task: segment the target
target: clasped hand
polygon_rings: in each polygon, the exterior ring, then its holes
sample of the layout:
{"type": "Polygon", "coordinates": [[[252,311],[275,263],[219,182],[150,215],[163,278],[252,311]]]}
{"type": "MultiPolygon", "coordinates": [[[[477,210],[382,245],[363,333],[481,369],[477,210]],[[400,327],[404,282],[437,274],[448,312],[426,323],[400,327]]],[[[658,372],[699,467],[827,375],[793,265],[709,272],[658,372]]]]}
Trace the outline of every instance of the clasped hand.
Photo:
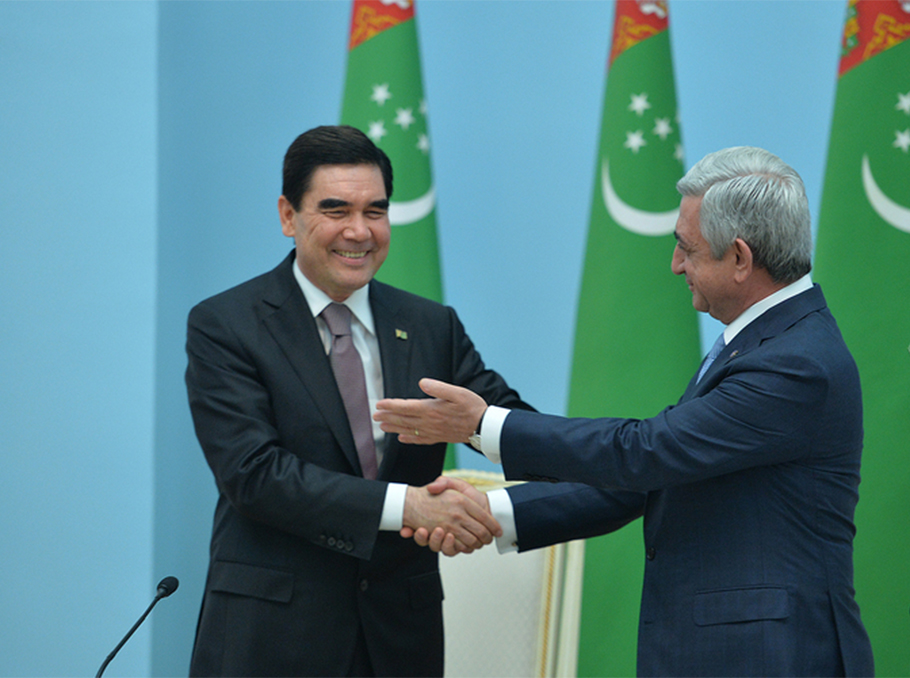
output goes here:
{"type": "Polygon", "coordinates": [[[448,557],[460,553],[470,553],[503,534],[499,524],[491,514],[487,497],[467,482],[456,478],[441,477],[424,487],[408,486],[401,537],[413,538],[419,546],[428,546],[435,552],[441,552],[448,557]]]}
{"type": "MultiPolygon", "coordinates": [[[[491,542],[494,536],[501,536],[502,529],[490,513],[487,496],[460,479],[441,477],[424,487],[409,487],[401,536],[408,538],[413,537],[416,543],[449,556],[470,552],[491,542]]],[[[407,444],[466,443],[475,430],[487,406],[483,398],[467,389],[429,378],[420,379],[419,386],[430,398],[418,399],[384,399],[379,402],[373,417],[385,432],[397,434],[401,442],[407,444]]]]}

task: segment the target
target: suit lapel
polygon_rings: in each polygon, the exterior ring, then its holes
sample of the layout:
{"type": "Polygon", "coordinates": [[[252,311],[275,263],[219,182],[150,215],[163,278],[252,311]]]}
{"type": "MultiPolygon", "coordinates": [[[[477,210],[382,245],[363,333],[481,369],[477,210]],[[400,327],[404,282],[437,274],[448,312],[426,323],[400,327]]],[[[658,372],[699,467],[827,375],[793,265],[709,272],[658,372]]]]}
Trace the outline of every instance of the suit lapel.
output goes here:
{"type": "MultiPolygon", "coordinates": [[[[370,285],[370,300],[381,358],[384,397],[414,397],[413,390],[419,375],[412,375],[410,368],[411,345],[409,338],[414,335],[414,329],[410,318],[397,303],[390,292],[392,288],[374,280],[370,285]]],[[[384,454],[379,473],[380,480],[394,465],[400,445],[397,440],[397,436],[386,434],[383,446],[384,454]]]]}
{"type": "Polygon", "coordinates": [[[694,376],[679,402],[684,401],[708,391],[716,385],[711,377],[728,362],[748,353],[759,346],[766,340],[777,336],[810,313],[820,310],[827,305],[819,286],[816,284],[811,288],[771,308],[744,328],[724,349],[696,386],[694,376]]]}
{"type": "Polygon", "coordinates": [[[332,370],[311,311],[294,277],[292,269],[294,252],[270,274],[263,300],[264,309],[263,322],[315,403],[351,465],[360,474],[360,467],[355,446],[345,410],[332,370]]]}

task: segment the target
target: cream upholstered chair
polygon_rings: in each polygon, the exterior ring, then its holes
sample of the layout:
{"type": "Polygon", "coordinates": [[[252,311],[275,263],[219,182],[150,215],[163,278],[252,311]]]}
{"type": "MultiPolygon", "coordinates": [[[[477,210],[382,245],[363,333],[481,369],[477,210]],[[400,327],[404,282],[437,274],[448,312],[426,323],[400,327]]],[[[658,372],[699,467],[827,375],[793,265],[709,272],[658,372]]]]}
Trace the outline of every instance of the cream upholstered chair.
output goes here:
{"type": "MultiPolygon", "coordinates": [[[[453,678],[493,676],[527,677],[576,676],[576,668],[584,541],[578,541],[523,553],[499,554],[494,543],[468,555],[460,555],[453,558],[439,557],[445,595],[444,614],[446,655],[445,676],[453,678]]],[[[482,492],[507,485],[501,474],[466,469],[445,472],[469,482],[482,492]]]]}

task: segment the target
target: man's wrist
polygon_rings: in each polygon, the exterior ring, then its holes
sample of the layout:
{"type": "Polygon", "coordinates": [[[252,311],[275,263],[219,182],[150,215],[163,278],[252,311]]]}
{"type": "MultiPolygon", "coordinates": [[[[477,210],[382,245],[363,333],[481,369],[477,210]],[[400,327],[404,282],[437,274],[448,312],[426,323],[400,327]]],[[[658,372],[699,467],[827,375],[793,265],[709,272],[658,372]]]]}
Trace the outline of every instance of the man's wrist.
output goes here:
{"type": "Polygon", "coordinates": [[[488,408],[485,408],[480,418],[473,434],[469,436],[468,442],[473,448],[479,452],[482,452],[482,444],[481,431],[484,417],[488,408]]]}
{"type": "Polygon", "coordinates": [[[500,443],[500,439],[504,423],[511,410],[493,405],[489,405],[484,413],[481,430],[482,447],[481,451],[489,460],[495,464],[501,463],[500,443]]]}

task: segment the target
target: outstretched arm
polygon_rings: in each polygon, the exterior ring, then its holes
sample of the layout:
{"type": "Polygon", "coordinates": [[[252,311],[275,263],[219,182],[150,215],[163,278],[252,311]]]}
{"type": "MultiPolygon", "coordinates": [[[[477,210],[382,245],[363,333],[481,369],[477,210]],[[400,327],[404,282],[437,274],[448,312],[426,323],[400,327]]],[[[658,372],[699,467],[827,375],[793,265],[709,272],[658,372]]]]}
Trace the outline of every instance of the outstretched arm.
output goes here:
{"type": "Polygon", "coordinates": [[[474,433],[488,405],[482,397],[465,388],[425,377],[419,383],[420,389],[431,397],[427,399],[385,399],[378,402],[373,418],[381,423],[382,431],[398,434],[400,442],[407,444],[434,444],[442,442],[467,443],[470,436],[474,433]]]}

